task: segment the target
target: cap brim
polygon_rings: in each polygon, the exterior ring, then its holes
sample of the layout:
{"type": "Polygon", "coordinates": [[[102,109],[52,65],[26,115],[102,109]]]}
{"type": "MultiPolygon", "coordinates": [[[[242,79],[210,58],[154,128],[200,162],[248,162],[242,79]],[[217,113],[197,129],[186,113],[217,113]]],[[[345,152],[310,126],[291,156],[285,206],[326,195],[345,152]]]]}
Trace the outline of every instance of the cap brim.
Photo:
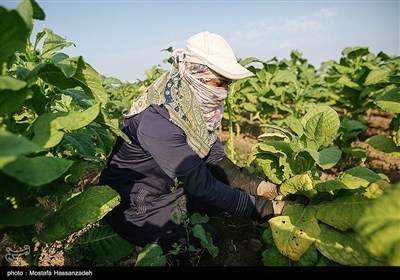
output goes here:
{"type": "Polygon", "coordinates": [[[225,61],[218,63],[218,61],[213,61],[215,62],[211,64],[207,64],[208,67],[216,72],[221,75],[229,79],[234,80],[242,79],[247,78],[248,78],[255,75],[250,71],[236,62],[230,63],[228,63],[225,61]]]}

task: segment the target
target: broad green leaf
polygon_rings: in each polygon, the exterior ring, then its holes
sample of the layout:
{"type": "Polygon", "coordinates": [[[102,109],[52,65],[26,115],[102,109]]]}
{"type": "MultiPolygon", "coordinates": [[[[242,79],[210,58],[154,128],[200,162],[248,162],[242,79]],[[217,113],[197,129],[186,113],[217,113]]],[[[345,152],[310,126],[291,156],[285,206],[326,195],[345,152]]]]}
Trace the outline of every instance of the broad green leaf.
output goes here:
{"type": "Polygon", "coordinates": [[[203,248],[207,249],[207,250],[214,259],[217,256],[219,248],[213,245],[213,241],[210,233],[207,233],[204,229],[204,228],[201,224],[197,224],[193,226],[193,236],[199,239],[200,239],[201,245],[203,248]]]}
{"type": "Polygon", "coordinates": [[[94,102],[93,98],[89,97],[83,90],[79,89],[66,89],[68,90],[63,90],[62,93],[72,97],[77,103],[80,107],[84,108],[91,107],[89,106],[96,104],[94,103],[92,104],[93,100],[94,102]]]}
{"type": "Polygon", "coordinates": [[[47,105],[51,103],[50,98],[49,98],[45,95],[37,84],[33,84],[30,88],[33,92],[33,93],[32,97],[26,100],[25,99],[26,104],[32,108],[38,115],[42,115],[49,111],[47,111],[47,105]]]}
{"type": "Polygon", "coordinates": [[[109,130],[105,127],[101,126],[96,122],[97,123],[92,123],[87,127],[89,132],[89,134],[91,134],[93,138],[97,148],[100,149],[100,153],[109,154],[111,153],[114,141],[114,137],[110,130],[109,130]]]}
{"type": "Polygon", "coordinates": [[[67,118],[69,114],[65,112],[58,112],[54,113],[46,113],[42,115],[37,118],[33,125],[35,133],[32,141],[37,144],[41,145],[44,149],[54,147],[60,143],[64,136],[64,128],[59,125],[58,119],[63,118],[67,118]]]}
{"type": "Polygon", "coordinates": [[[0,131],[0,170],[7,164],[17,159],[18,156],[36,152],[40,150],[41,147],[33,143],[25,138],[21,136],[21,137],[6,131],[0,131]]]}
{"type": "Polygon", "coordinates": [[[16,208],[16,209],[8,207],[0,207],[1,214],[0,217],[0,228],[13,227],[17,227],[36,224],[35,223],[43,218],[48,214],[49,210],[44,208],[36,207],[16,208]]]}
{"type": "Polygon", "coordinates": [[[4,62],[4,59],[18,51],[25,51],[29,35],[29,30],[26,25],[24,21],[20,15],[16,10],[7,10],[3,7],[0,6],[0,44],[1,48],[0,57],[0,63],[4,62]]]}
{"type": "Polygon", "coordinates": [[[340,122],[338,114],[331,108],[327,106],[323,105],[315,108],[311,110],[302,118],[301,122],[304,128],[304,134],[306,138],[307,147],[312,148],[318,149],[321,147],[326,147],[331,144],[336,137],[338,130],[340,126],[340,122]],[[315,143],[312,146],[311,143],[315,143]]]}
{"type": "Polygon", "coordinates": [[[32,95],[32,91],[28,88],[23,88],[23,89],[16,91],[5,90],[0,92],[0,114],[2,115],[4,114],[11,115],[15,113],[20,110],[23,104],[26,100],[28,98],[32,95]]]}
{"type": "Polygon", "coordinates": [[[253,89],[258,93],[262,95],[265,94],[265,89],[261,86],[260,85],[258,81],[250,79],[249,82],[251,84],[252,88],[253,89]]]}
{"type": "MultiPolygon", "coordinates": [[[[54,86],[58,87],[62,90],[69,89],[73,89],[78,87],[82,87],[90,96],[92,96],[90,91],[85,87],[80,84],[77,80],[73,79],[73,77],[69,78],[66,77],[62,69],[55,64],[55,63],[51,61],[47,61],[39,64],[35,66],[35,68],[31,71],[38,77],[39,77],[47,83],[54,86]]],[[[78,65],[78,66],[82,63],[79,63],[78,65]]]]}
{"type": "Polygon", "coordinates": [[[327,224],[340,230],[345,231],[353,228],[362,214],[366,206],[370,203],[370,199],[367,198],[359,194],[354,194],[346,196],[339,197],[331,201],[324,201],[319,204],[315,206],[316,210],[316,215],[317,219],[327,224]]]}
{"type": "Polygon", "coordinates": [[[291,130],[296,133],[299,137],[303,135],[304,131],[304,129],[300,119],[296,118],[293,116],[288,116],[284,121],[291,130]]]}
{"type": "Polygon", "coordinates": [[[246,110],[248,112],[252,112],[254,113],[258,111],[257,107],[253,104],[249,103],[243,103],[242,105],[245,111],[246,110]]]}
{"type": "Polygon", "coordinates": [[[294,161],[290,158],[288,158],[285,156],[281,157],[279,157],[279,161],[278,162],[280,167],[283,172],[284,178],[290,178],[290,175],[300,173],[295,171],[299,170],[298,169],[298,166],[296,161],[294,161]]]}
{"type": "Polygon", "coordinates": [[[38,236],[38,240],[46,243],[50,243],[57,240],[61,240],[65,238],[89,224],[94,223],[101,219],[120,202],[120,195],[114,190],[107,186],[93,186],[73,197],[64,204],[62,206],[59,210],[52,213],[44,220],[44,229],[38,236]]]}
{"type": "Polygon", "coordinates": [[[363,187],[365,188],[370,184],[382,178],[377,174],[371,170],[365,167],[359,166],[348,169],[339,176],[339,179],[342,183],[346,185],[348,189],[357,189],[363,187]]]}
{"type": "Polygon", "coordinates": [[[366,159],[366,153],[364,149],[360,147],[354,147],[342,146],[341,149],[344,153],[348,154],[357,159],[366,159]]]}
{"type": "Polygon", "coordinates": [[[264,266],[286,266],[284,267],[293,266],[314,266],[318,263],[319,256],[315,246],[314,247],[314,243],[300,258],[298,261],[295,261],[282,255],[279,250],[275,246],[271,247],[267,247],[267,249],[262,252],[262,259],[264,266]]]}
{"type": "Polygon", "coordinates": [[[272,232],[270,227],[266,227],[262,234],[262,240],[264,244],[267,248],[272,246],[275,247],[275,241],[274,243],[272,232]]]}
{"type": "Polygon", "coordinates": [[[275,183],[279,183],[285,178],[289,178],[290,175],[293,174],[289,160],[287,154],[291,155],[292,151],[290,148],[288,143],[280,141],[270,141],[266,142],[260,143],[253,147],[252,151],[248,159],[252,161],[257,158],[258,165],[262,167],[267,177],[275,183]]]}
{"type": "Polygon", "coordinates": [[[294,261],[290,264],[293,266],[315,266],[318,261],[319,257],[318,252],[314,244],[312,244],[306,252],[302,255],[298,261],[294,261]]]}
{"type": "Polygon", "coordinates": [[[347,76],[342,76],[337,80],[337,84],[339,85],[346,86],[351,89],[355,90],[360,91],[363,89],[359,84],[353,81],[352,80],[352,79],[347,76]]]}
{"type": "Polygon", "coordinates": [[[315,266],[323,266],[321,267],[329,266],[331,267],[336,266],[340,266],[342,265],[334,261],[329,259],[323,255],[321,254],[319,254],[319,259],[317,263],[316,262],[315,266]]]}
{"type": "Polygon", "coordinates": [[[269,141],[278,140],[276,139],[281,140],[288,139],[287,135],[279,133],[265,133],[260,135],[256,138],[269,141]]]}
{"type": "Polygon", "coordinates": [[[388,135],[381,134],[379,135],[375,135],[367,139],[366,142],[372,146],[374,148],[385,153],[396,157],[400,157],[400,146],[396,146],[396,145],[393,141],[392,137],[388,135]]]}
{"type": "Polygon", "coordinates": [[[388,258],[387,264],[390,266],[395,266],[399,267],[400,265],[400,242],[398,242],[394,244],[393,247],[391,254],[388,258]]]}
{"type": "Polygon", "coordinates": [[[50,148],[55,146],[60,143],[64,135],[65,131],[75,130],[83,127],[87,125],[93,121],[98,116],[100,108],[100,103],[99,103],[81,112],[75,111],[68,113],[65,112],[49,113],[39,116],[34,124],[34,128],[35,134],[32,141],[46,148],[50,148]]]}
{"type": "Polygon", "coordinates": [[[242,59],[238,61],[242,66],[246,66],[254,62],[256,62],[265,63],[259,59],[255,57],[248,57],[243,59],[242,59]]]}
{"type": "Polygon", "coordinates": [[[285,267],[290,266],[291,262],[295,262],[281,254],[277,247],[273,246],[271,246],[264,250],[261,255],[262,255],[262,261],[264,266],[269,267],[269,266],[276,267],[285,267]]]}
{"type": "MultiPolygon", "coordinates": [[[[276,125],[266,124],[262,124],[261,127],[265,127],[279,131],[285,134],[288,138],[292,140],[296,138],[290,131],[281,127],[276,125]]],[[[285,119],[285,123],[287,123],[287,120],[293,120],[295,119],[288,117],[290,118],[285,119]]],[[[279,143],[277,142],[275,140],[275,144],[276,143],[279,143]]],[[[295,132],[297,133],[296,130],[295,132]]],[[[273,142],[274,142],[274,141],[270,141],[273,142]]],[[[297,122],[297,119],[296,120],[297,122]]]]}
{"type": "Polygon", "coordinates": [[[262,168],[267,178],[271,181],[276,184],[281,184],[286,177],[282,169],[279,164],[279,159],[274,156],[267,154],[259,154],[257,157],[257,161],[258,165],[262,168]]]}
{"type": "Polygon", "coordinates": [[[127,241],[121,237],[108,225],[92,228],[79,238],[78,245],[80,250],[92,260],[101,265],[110,265],[116,263],[134,251],[135,245],[127,241]]]}
{"type": "Polygon", "coordinates": [[[115,85],[121,85],[122,83],[118,78],[112,77],[105,77],[103,81],[104,84],[115,85]]]}
{"type": "Polygon", "coordinates": [[[64,73],[65,72],[68,76],[73,66],[69,64],[67,69],[64,64],[61,69],[55,63],[41,63],[32,71],[38,76],[48,83],[56,86],[62,89],[72,89],[78,86],[82,87],[85,91],[88,94],[98,102],[105,104],[108,100],[108,96],[103,86],[100,74],[89,65],[90,64],[85,63],[83,57],[81,56],[77,58],[69,58],[69,63],[74,63],[74,61],[78,61],[78,67],[75,74],[71,78],[67,78],[64,73]]]}
{"type": "Polygon", "coordinates": [[[32,4],[33,14],[33,18],[39,20],[45,20],[45,14],[43,10],[38,3],[34,0],[30,0],[31,6],[32,4]]]}
{"type": "Polygon", "coordinates": [[[322,182],[317,183],[314,188],[318,191],[321,192],[328,192],[340,189],[347,189],[346,185],[345,185],[341,182],[339,180],[333,179],[334,180],[329,180],[322,182]]]}
{"type": "Polygon", "coordinates": [[[121,137],[125,142],[130,143],[131,143],[131,141],[129,137],[119,128],[119,124],[117,119],[110,119],[107,115],[107,114],[104,110],[100,110],[101,114],[100,113],[99,117],[95,120],[105,126],[111,131],[112,131],[114,135],[121,137]]]}
{"type": "Polygon", "coordinates": [[[19,80],[9,76],[0,76],[0,110],[1,114],[10,114],[14,113],[19,110],[20,110],[22,105],[28,97],[32,95],[33,92],[27,87],[27,83],[25,81],[19,80]]]}
{"type": "Polygon", "coordinates": [[[62,71],[65,76],[65,77],[70,78],[75,75],[76,72],[78,68],[79,61],[79,57],[75,57],[71,58],[68,57],[64,59],[58,61],[54,61],[54,55],[52,58],[55,65],[62,71]]]}
{"type": "Polygon", "coordinates": [[[313,211],[300,205],[287,205],[284,210],[283,216],[271,218],[268,222],[271,228],[274,241],[281,254],[295,261],[298,261],[302,255],[306,252],[313,243],[316,237],[318,237],[320,230],[317,219],[315,217],[313,211]]]}
{"type": "MultiPolygon", "coordinates": [[[[362,238],[364,246],[372,255],[379,257],[391,258],[392,251],[393,247],[400,242],[400,182],[390,188],[386,189],[382,195],[372,200],[371,204],[366,208],[364,212],[360,217],[354,229],[362,238]]],[[[395,260],[391,259],[390,262],[400,263],[400,259],[395,260]]],[[[398,253],[396,257],[400,257],[398,253]]]]}
{"type": "Polygon", "coordinates": [[[208,215],[205,215],[203,216],[198,213],[194,213],[190,218],[191,222],[193,225],[197,224],[201,224],[206,223],[210,220],[209,219],[208,215]]]}
{"type": "Polygon", "coordinates": [[[293,152],[291,148],[289,143],[281,141],[266,141],[268,142],[264,142],[257,144],[257,147],[261,150],[275,155],[279,157],[282,156],[287,156],[291,157],[293,152]]]}
{"type": "Polygon", "coordinates": [[[95,156],[95,148],[93,142],[93,141],[90,135],[82,131],[75,133],[66,133],[64,136],[65,141],[69,142],[74,148],[76,148],[78,153],[84,156],[95,156]]]}
{"type": "Polygon", "coordinates": [[[321,232],[317,238],[315,244],[319,252],[323,255],[329,259],[334,261],[340,264],[350,266],[364,266],[374,264],[371,260],[370,255],[363,247],[361,243],[357,240],[357,236],[355,234],[352,230],[344,232],[338,230],[322,223],[320,224],[321,232]]]}
{"type": "Polygon", "coordinates": [[[343,49],[342,54],[345,57],[347,57],[352,60],[360,59],[362,57],[370,53],[368,49],[369,48],[357,47],[347,47],[343,49]]]}
{"type": "Polygon", "coordinates": [[[81,179],[84,173],[86,167],[87,169],[88,165],[88,162],[82,161],[77,161],[79,162],[74,162],[74,164],[63,174],[63,178],[64,182],[69,184],[74,185],[81,179]]]}
{"type": "Polygon", "coordinates": [[[244,95],[246,96],[246,97],[251,104],[257,104],[258,102],[257,97],[258,96],[253,93],[248,93],[244,95]]]}
{"type": "Polygon", "coordinates": [[[328,169],[336,165],[339,161],[341,157],[341,153],[342,153],[340,149],[336,147],[330,147],[319,151],[312,149],[308,148],[304,149],[304,151],[308,152],[314,160],[318,166],[319,165],[322,169],[328,169]]]}
{"type": "Polygon", "coordinates": [[[372,183],[367,187],[363,193],[363,197],[364,196],[371,199],[372,198],[376,198],[380,196],[384,191],[386,189],[390,187],[391,185],[387,180],[381,179],[372,183]]]}
{"type": "Polygon", "coordinates": [[[308,121],[304,127],[304,133],[302,137],[300,139],[303,144],[310,149],[318,150],[321,146],[324,141],[325,143],[325,136],[323,128],[324,116],[322,112],[312,116],[308,121]]]}
{"type": "Polygon", "coordinates": [[[43,44],[42,51],[42,57],[45,58],[49,58],[54,54],[60,50],[70,46],[74,44],[70,42],[68,42],[63,38],[56,34],[51,30],[45,27],[44,31],[46,34],[46,38],[43,44]]]}
{"type": "Polygon", "coordinates": [[[34,23],[33,14],[33,8],[30,0],[24,0],[18,5],[16,9],[24,21],[26,26],[29,30],[32,30],[33,28],[34,23]]]}
{"type": "Polygon", "coordinates": [[[306,193],[311,190],[313,189],[313,182],[309,174],[300,174],[294,176],[282,183],[282,184],[280,188],[280,192],[284,195],[300,193],[306,193]]]}
{"type": "Polygon", "coordinates": [[[35,19],[44,20],[46,16],[42,9],[35,0],[24,0],[17,6],[17,10],[25,20],[26,22],[30,21],[28,22],[33,25],[33,20],[35,19]]]}
{"type": "Polygon", "coordinates": [[[376,101],[377,105],[383,109],[383,110],[397,114],[399,114],[400,112],[400,87],[397,87],[383,94],[378,96],[375,101],[376,101]]]}
{"type": "Polygon", "coordinates": [[[72,78],[80,82],[83,87],[88,89],[95,100],[105,105],[108,100],[108,95],[104,88],[102,84],[102,80],[100,75],[90,64],[86,63],[81,63],[80,61],[80,66],[77,72],[72,78]]]}
{"type": "Polygon", "coordinates": [[[39,186],[44,185],[53,181],[58,178],[69,169],[73,162],[65,159],[59,158],[53,158],[42,156],[38,157],[30,158],[23,156],[19,156],[17,159],[9,163],[3,167],[2,171],[6,174],[16,179],[21,182],[31,186],[39,186]]]}
{"type": "Polygon", "coordinates": [[[24,81],[17,79],[14,78],[10,76],[0,76],[0,89],[1,91],[5,90],[16,91],[20,90],[27,86],[27,83],[24,81]]]}
{"type": "Polygon", "coordinates": [[[54,126],[58,128],[59,129],[72,130],[76,130],[85,126],[89,124],[96,118],[99,113],[101,104],[97,103],[91,107],[81,112],[75,111],[69,113],[68,116],[58,118],[54,124],[54,126]]]}
{"type": "Polygon", "coordinates": [[[361,132],[365,131],[368,127],[363,123],[357,120],[354,120],[346,118],[341,121],[341,125],[340,130],[343,134],[340,139],[344,142],[351,142],[355,140],[361,132]]]}
{"type": "Polygon", "coordinates": [[[295,74],[285,70],[277,70],[271,81],[273,83],[291,83],[296,84],[297,79],[295,75],[295,74]]]}
{"type": "Polygon", "coordinates": [[[137,258],[137,260],[135,266],[165,266],[167,261],[166,256],[161,254],[163,254],[163,252],[160,246],[156,244],[149,244],[145,246],[145,247],[139,254],[137,258]]]}
{"type": "Polygon", "coordinates": [[[373,85],[378,83],[387,82],[388,82],[390,73],[392,71],[390,68],[384,67],[385,68],[380,68],[369,72],[364,83],[365,86],[373,85]]]}

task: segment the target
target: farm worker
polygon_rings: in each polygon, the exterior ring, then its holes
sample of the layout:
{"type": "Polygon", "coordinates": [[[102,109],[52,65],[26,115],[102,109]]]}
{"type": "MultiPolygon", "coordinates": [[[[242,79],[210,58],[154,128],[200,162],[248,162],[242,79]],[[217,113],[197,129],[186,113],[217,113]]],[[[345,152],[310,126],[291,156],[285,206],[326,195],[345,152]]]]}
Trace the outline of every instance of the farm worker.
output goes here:
{"type": "MultiPolygon", "coordinates": [[[[176,49],[172,55],[175,62],[171,70],[167,71],[143,92],[124,113],[122,130],[130,139],[131,143],[126,142],[121,138],[117,138],[113,151],[108,160],[108,165],[102,172],[99,183],[113,187],[121,196],[121,203],[106,215],[105,219],[119,235],[140,247],[150,243],[158,243],[166,254],[172,249],[171,244],[186,237],[186,228],[175,219],[185,213],[211,214],[218,209],[234,215],[260,221],[265,221],[280,214],[286,202],[273,200],[278,195],[277,185],[248,173],[246,169],[237,166],[224,154],[223,146],[217,134],[217,129],[220,125],[223,112],[223,101],[227,96],[229,84],[234,80],[244,79],[255,75],[239,64],[235,55],[229,44],[219,35],[208,32],[201,32],[188,39],[185,49],[176,49]]],[[[204,229],[212,235],[214,245],[218,246],[220,242],[219,233],[208,223],[203,225],[204,229]]],[[[191,237],[190,242],[197,248],[201,249],[199,239],[191,237]]]]}

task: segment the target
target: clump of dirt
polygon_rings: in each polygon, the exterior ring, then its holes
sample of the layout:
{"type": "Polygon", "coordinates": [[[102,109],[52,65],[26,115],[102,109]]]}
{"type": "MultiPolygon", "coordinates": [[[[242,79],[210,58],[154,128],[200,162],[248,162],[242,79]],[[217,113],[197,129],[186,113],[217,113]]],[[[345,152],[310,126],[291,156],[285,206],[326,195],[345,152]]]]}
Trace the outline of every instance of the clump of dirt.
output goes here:
{"type": "Polygon", "coordinates": [[[210,223],[222,234],[222,243],[219,249],[218,255],[214,258],[209,258],[200,261],[199,266],[263,266],[261,253],[265,249],[262,240],[262,233],[265,227],[253,222],[250,220],[232,216],[225,213],[220,213],[212,218],[211,216],[210,223]]]}

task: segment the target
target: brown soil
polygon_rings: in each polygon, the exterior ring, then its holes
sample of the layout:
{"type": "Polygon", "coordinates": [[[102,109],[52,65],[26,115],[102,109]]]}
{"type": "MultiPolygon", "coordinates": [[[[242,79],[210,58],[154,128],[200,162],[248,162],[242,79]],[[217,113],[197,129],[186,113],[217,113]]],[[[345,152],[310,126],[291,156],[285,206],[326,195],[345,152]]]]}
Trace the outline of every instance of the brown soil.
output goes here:
{"type": "MultiPolygon", "coordinates": [[[[221,213],[211,218],[211,222],[221,233],[223,237],[223,242],[219,249],[219,252],[216,258],[204,259],[200,261],[199,266],[263,266],[261,254],[264,249],[262,238],[263,226],[245,219],[233,217],[225,213],[221,213]]],[[[360,140],[352,144],[362,148],[366,151],[367,157],[364,162],[354,164],[358,165],[362,164],[376,172],[380,172],[388,176],[392,183],[396,183],[400,181],[400,159],[386,154],[373,148],[364,141],[374,134],[389,133],[388,129],[390,121],[393,116],[377,110],[369,110],[366,115],[366,123],[369,127],[367,131],[360,136],[360,140]]],[[[240,135],[235,136],[235,142],[236,160],[239,165],[244,165],[251,149],[258,141],[256,136],[262,134],[259,125],[246,123],[245,128],[240,135]]],[[[39,262],[39,266],[57,266],[82,265],[79,263],[74,263],[65,257],[63,253],[67,245],[72,242],[77,235],[63,242],[57,242],[51,246],[45,248],[39,262]]],[[[15,244],[3,237],[0,244],[0,254],[1,266],[23,266],[27,264],[20,258],[17,258],[15,262],[10,263],[6,262],[4,257],[7,248],[16,250],[19,248],[15,244]]],[[[333,178],[341,171],[337,169],[333,169],[328,172],[323,174],[323,179],[333,178]]],[[[83,179],[89,186],[97,181],[98,173],[83,179]]],[[[121,263],[121,265],[133,265],[139,250],[127,260],[121,263]]],[[[223,144],[227,141],[229,134],[226,130],[221,130],[220,135],[223,144]]],[[[346,168],[354,167],[349,164],[346,168]]]]}

